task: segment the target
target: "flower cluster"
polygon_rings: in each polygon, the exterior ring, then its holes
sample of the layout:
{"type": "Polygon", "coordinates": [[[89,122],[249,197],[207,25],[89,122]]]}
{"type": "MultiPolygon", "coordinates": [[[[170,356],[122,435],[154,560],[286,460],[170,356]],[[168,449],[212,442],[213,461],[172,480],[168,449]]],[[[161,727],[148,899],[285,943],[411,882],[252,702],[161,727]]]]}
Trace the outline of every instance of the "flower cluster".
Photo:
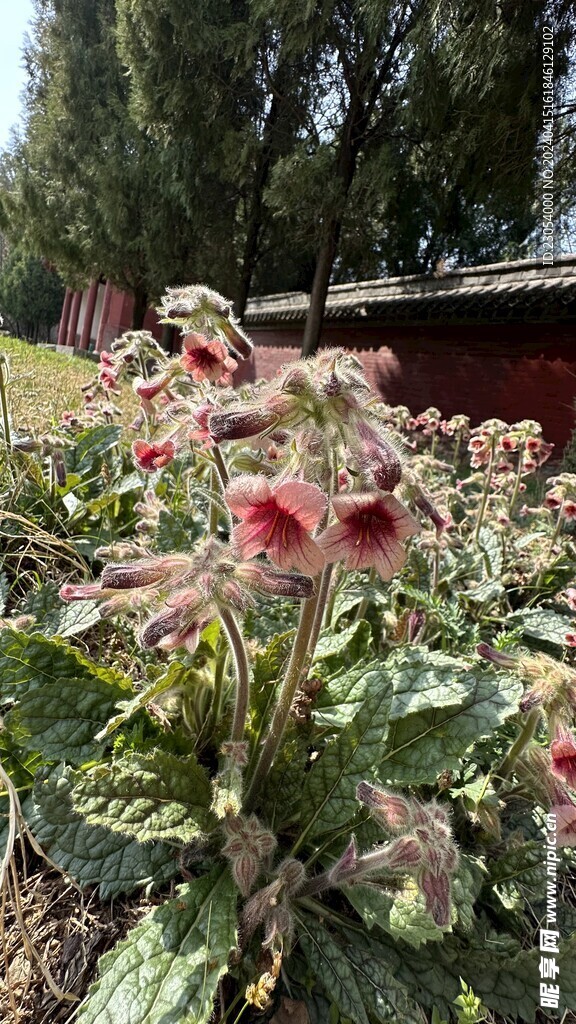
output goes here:
{"type": "Polygon", "coordinates": [[[357,798],[369,809],[372,816],[388,832],[396,836],[374,859],[374,865],[394,872],[412,874],[425,898],[426,908],[438,926],[443,927],[450,924],[451,910],[451,879],[458,865],[458,851],[455,844],[446,811],[436,802],[423,804],[416,800],[380,790],[365,781],[357,786],[357,798]]]}

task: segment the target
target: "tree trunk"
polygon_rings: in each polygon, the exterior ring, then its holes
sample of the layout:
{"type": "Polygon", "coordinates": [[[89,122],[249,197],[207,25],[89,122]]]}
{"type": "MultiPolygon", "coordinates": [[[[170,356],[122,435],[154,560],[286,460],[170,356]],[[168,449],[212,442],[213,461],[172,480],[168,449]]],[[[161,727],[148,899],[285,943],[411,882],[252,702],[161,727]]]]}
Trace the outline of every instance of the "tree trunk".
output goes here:
{"type": "Polygon", "coordinates": [[[264,214],[263,193],[268,181],[275,149],[275,130],[282,110],[283,96],[287,69],[287,65],[279,62],[272,100],[263,131],[261,148],[255,168],[250,209],[248,217],[240,278],[234,305],[236,315],[240,320],[243,316],[250,291],[254,270],[259,257],[259,245],[264,214]]]}
{"type": "Polygon", "coordinates": [[[336,255],[342,223],[342,216],[332,219],[323,238],[317,260],[302,344],[302,357],[309,356],[315,353],[319,344],[325,307],[332,269],[336,255]]]}
{"type": "Polygon", "coordinates": [[[343,129],[337,159],[336,176],[340,182],[340,195],[337,209],[328,222],[322,235],[312,287],[310,302],[303,337],[301,353],[303,357],[314,354],[318,348],[328,289],[334,261],[337,253],[347,198],[356,168],[357,158],[364,140],[364,133],[368,118],[368,110],[357,95],[351,99],[343,129]]]}
{"type": "Polygon", "coordinates": [[[134,302],[131,326],[133,330],[141,330],[143,325],[145,316],[148,308],[148,296],[144,285],[137,285],[134,290],[134,302]]]}

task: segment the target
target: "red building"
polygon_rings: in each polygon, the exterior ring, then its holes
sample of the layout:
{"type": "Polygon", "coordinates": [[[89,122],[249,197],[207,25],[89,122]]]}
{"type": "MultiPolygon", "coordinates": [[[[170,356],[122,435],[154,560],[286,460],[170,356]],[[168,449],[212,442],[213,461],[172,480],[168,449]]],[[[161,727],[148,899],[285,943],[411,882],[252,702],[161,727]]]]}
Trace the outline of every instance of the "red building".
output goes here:
{"type": "MultiPolygon", "coordinates": [[[[347,347],[361,360],[372,384],[388,403],[407,405],[415,414],[434,404],[446,418],[460,411],[470,416],[474,424],[494,415],[511,423],[526,417],[541,421],[546,439],[563,447],[574,426],[574,402],[576,395],[576,254],[556,258],[553,266],[542,266],[541,260],[527,260],[452,271],[435,275],[422,275],[334,286],[329,291],[322,333],[321,345],[347,347]]],[[[243,321],[255,344],[254,358],[238,367],[237,382],[272,376],[282,363],[298,358],[309,298],[305,293],[288,293],[251,299],[243,321]]],[[[58,342],[100,351],[131,324],[132,298],[101,284],[83,293],[66,294],[58,342]]],[[[152,310],[148,312],[144,326],[159,337],[161,329],[152,310]]]]}

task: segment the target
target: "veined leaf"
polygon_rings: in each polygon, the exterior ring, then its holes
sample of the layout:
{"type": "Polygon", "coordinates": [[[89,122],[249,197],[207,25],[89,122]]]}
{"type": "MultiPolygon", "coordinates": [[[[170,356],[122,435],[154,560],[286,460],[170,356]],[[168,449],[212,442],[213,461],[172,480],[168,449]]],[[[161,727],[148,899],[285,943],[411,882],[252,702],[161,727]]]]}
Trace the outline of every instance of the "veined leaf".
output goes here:
{"type": "Polygon", "coordinates": [[[367,664],[358,665],[346,671],[340,671],[328,679],[326,685],[319,693],[314,711],[314,719],[319,724],[337,728],[341,728],[350,722],[362,705],[364,700],[388,685],[389,674],[381,663],[374,662],[367,664]]]}
{"type": "Polygon", "coordinates": [[[300,945],[307,961],[318,977],[322,978],[322,985],[343,1016],[358,1024],[369,1024],[362,998],[355,976],[356,971],[330,933],[309,914],[298,920],[300,945]]]}
{"type": "Polygon", "coordinates": [[[179,887],[177,897],[158,907],[130,932],[124,941],[100,960],[99,977],[77,1017],[84,1024],[206,1024],[211,1016],[218,980],[226,972],[229,952],[236,943],[236,891],[228,871],[218,866],[210,874],[179,887]]]}
{"type": "Polygon", "coordinates": [[[320,634],[314,657],[314,663],[324,661],[330,663],[342,659],[350,659],[355,663],[365,656],[371,639],[371,626],[366,620],[359,620],[339,633],[334,633],[332,629],[325,630],[320,634]]]}
{"type": "Polygon", "coordinates": [[[72,469],[82,476],[92,467],[94,462],[103,456],[106,452],[117,444],[121,436],[122,426],[110,424],[99,424],[84,431],[78,436],[76,446],[72,453],[72,469]]]}
{"type": "Polygon", "coordinates": [[[391,721],[425,709],[461,704],[475,687],[477,670],[455,658],[437,651],[430,651],[425,647],[406,647],[394,651],[386,665],[392,676],[394,694],[390,714],[391,721]]]}
{"type": "Polygon", "coordinates": [[[478,670],[469,676],[470,688],[459,704],[424,708],[391,722],[380,763],[379,774],[383,782],[407,784],[433,782],[442,770],[458,767],[460,759],[468,748],[479,738],[489,734],[509,716],[517,711],[524,687],[517,679],[478,670]]]}
{"type": "Polygon", "coordinates": [[[365,701],[352,720],[335,739],[329,742],[324,752],[308,774],[303,793],[302,830],[299,845],[308,837],[314,837],[325,832],[330,832],[351,820],[360,808],[354,792],[359,782],[371,776],[382,755],[382,744],[387,732],[388,718],[392,696],[392,687],[389,680],[383,679],[381,688],[365,701]]]}
{"type": "Polygon", "coordinates": [[[55,863],[81,886],[98,885],[101,898],[105,899],[143,887],[153,882],[160,884],[175,876],[179,869],[174,849],[162,843],[142,844],[128,837],[114,833],[104,827],[88,825],[73,809],[71,795],[72,786],[77,776],[73,769],[61,765],[51,769],[43,768],[37,777],[32,795],[25,810],[27,823],[45,851],[55,863]]]}
{"type": "Polygon", "coordinates": [[[113,831],[133,836],[141,842],[151,839],[173,839],[185,843],[199,837],[212,823],[208,808],[211,801],[210,783],[206,774],[193,757],[182,759],[157,748],[152,754],[129,753],[116,762],[100,765],[79,777],[72,792],[72,799],[75,810],[82,815],[89,824],[105,826],[113,831]]]}
{"type": "Polygon", "coordinates": [[[514,627],[519,625],[526,636],[560,646],[566,646],[565,635],[571,630],[570,618],[559,614],[551,609],[536,607],[515,612],[507,616],[506,623],[514,627]]]}
{"type": "Polygon", "coordinates": [[[65,760],[75,765],[100,757],[104,749],[103,744],[95,741],[94,735],[107,720],[113,708],[119,692],[95,676],[82,679],[54,678],[42,686],[29,689],[7,715],[5,721],[7,726],[27,751],[39,751],[46,761],[65,760]]]}
{"type": "Polygon", "coordinates": [[[113,704],[132,690],[132,683],[128,678],[112,669],[98,665],[60,638],[49,639],[38,633],[29,635],[11,629],[3,631],[0,649],[0,691],[3,697],[14,700],[20,699],[30,690],[39,688],[49,683],[59,686],[60,680],[73,680],[81,688],[83,680],[95,678],[108,686],[113,704]]]}
{"type": "Polygon", "coordinates": [[[181,662],[176,661],[169,664],[166,671],[157,679],[146,686],[131,699],[118,702],[119,713],[110,718],[105,727],[95,736],[96,740],[101,741],[115,731],[134,714],[143,708],[157,697],[177,684],[181,675],[187,671],[181,662]]]}

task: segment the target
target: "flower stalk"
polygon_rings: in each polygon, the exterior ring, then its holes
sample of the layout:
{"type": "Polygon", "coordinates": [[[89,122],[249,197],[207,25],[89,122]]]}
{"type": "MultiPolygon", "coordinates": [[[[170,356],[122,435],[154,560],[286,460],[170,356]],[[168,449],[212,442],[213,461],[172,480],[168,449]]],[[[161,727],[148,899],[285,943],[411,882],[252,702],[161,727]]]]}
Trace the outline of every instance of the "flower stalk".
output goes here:
{"type": "Polygon", "coordinates": [[[236,679],[236,694],[233,721],[230,740],[237,743],[243,740],[249,703],[250,681],[250,673],[248,659],[242,634],[234,616],[228,609],[221,607],[218,611],[232,651],[235,665],[236,679]]]}
{"type": "MultiPolygon", "coordinates": [[[[281,743],[294,697],[302,676],[310,651],[310,643],[313,633],[320,592],[320,587],[317,593],[302,604],[301,615],[292,653],[267,736],[246,795],[244,808],[247,812],[253,807],[265,781],[281,743]]],[[[318,577],[315,583],[319,584],[318,577]]]]}

